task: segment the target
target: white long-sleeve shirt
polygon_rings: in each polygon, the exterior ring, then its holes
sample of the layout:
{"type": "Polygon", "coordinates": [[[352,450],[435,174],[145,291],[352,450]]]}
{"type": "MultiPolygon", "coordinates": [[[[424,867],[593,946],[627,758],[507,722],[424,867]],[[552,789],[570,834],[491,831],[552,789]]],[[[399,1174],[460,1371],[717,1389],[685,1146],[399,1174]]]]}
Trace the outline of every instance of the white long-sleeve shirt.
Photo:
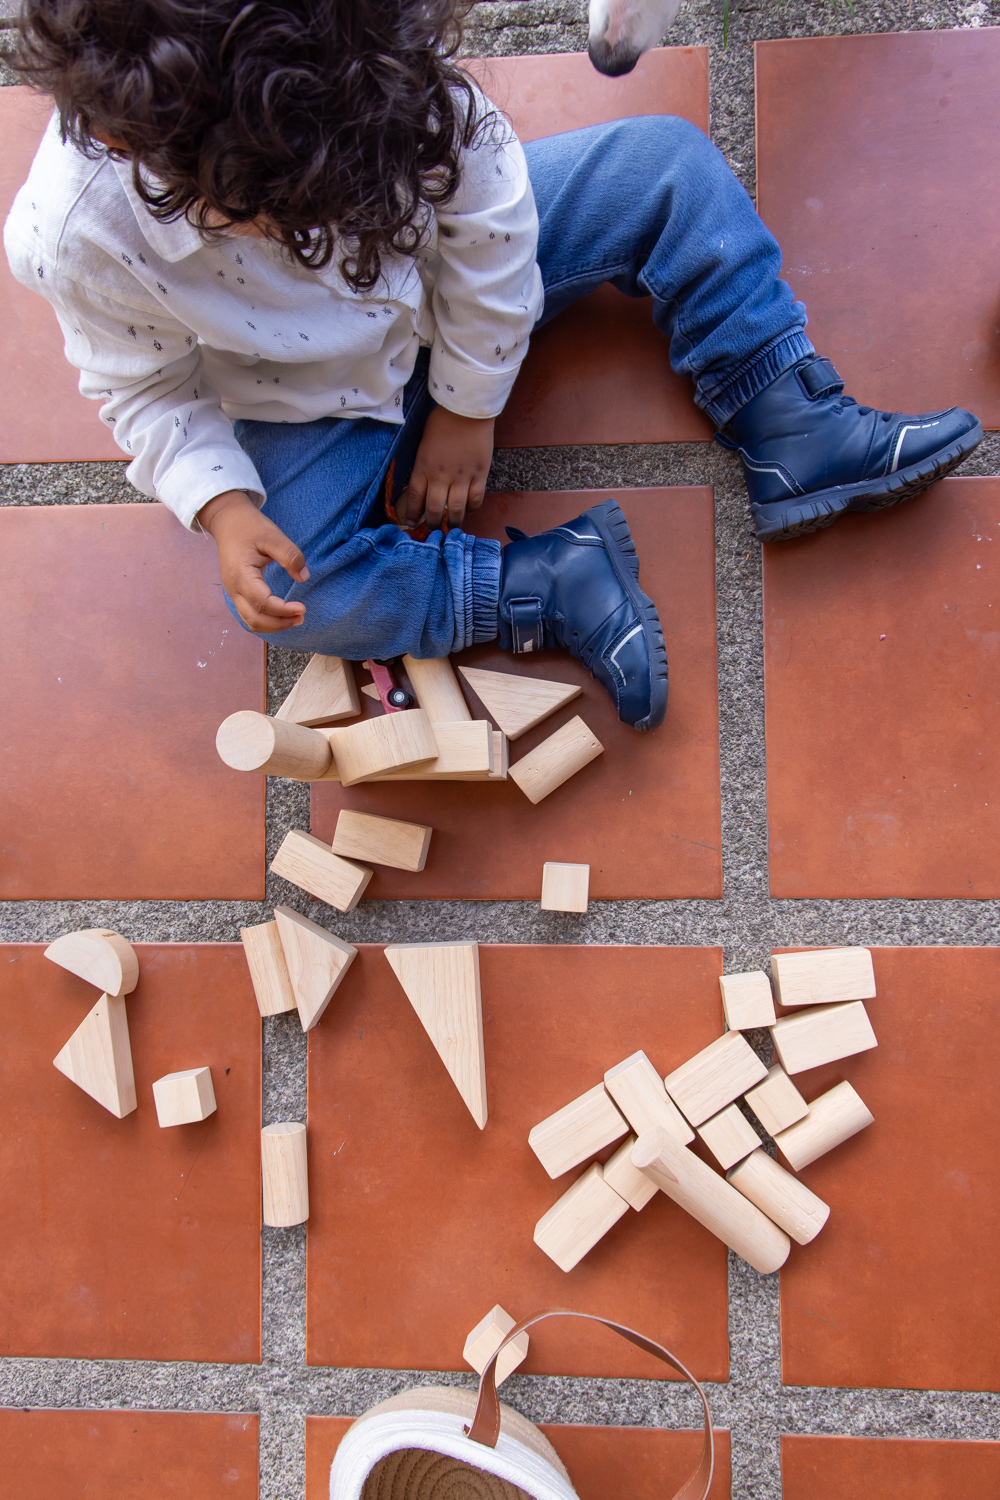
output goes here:
{"type": "Polygon", "coordinates": [[[186,220],[162,224],[151,215],[133,188],[130,163],[89,159],[61,139],[54,116],[6,223],[3,240],[14,275],[53,303],[83,395],[101,401],[100,415],[131,462],[127,476],[141,493],[160,499],[190,528],[206,501],[228,489],[245,489],[259,505],[265,498],[261,479],[232,433],[234,418],[301,423],[328,416],[368,417],[399,424],[403,391],[421,346],[430,346],[430,392],[439,403],[461,415],[487,419],[503,410],[544,294],[536,261],[537,217],[523,149],[507,127],[462,152],[460,186],[452,201],[433,215],[417,257],[383,256],[383,280],[371,294],[353,294],[339,273],[339,254],[324,271],[304,269],[272,241],[231,234],[207,243],[186,220]]]}

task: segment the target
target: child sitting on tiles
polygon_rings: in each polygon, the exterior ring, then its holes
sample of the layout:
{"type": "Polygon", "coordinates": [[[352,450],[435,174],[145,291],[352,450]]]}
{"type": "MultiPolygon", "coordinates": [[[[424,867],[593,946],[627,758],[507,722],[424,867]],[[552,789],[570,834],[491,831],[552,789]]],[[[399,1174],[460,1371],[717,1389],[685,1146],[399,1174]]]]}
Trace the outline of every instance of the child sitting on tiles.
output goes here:
{"type": "Polygon", "coordinates": [[[453,60],[460,36],[457,0],[24,0],[20,25],[20,76],[55,99],[56,113],[4,230],[14,274],[52,301],[82,385],[128,455],[131,483],[213,537],[230,606],[247,629],[281,637],[280,645],[349,658],[436,657],[494,638],[514,653],[559,646],[581,659],[610,693],[621,719],[643,731],[661,723],[667,704],[667,662],[656,608],[638,586],[639,562],[622,511],[609,499],[554,530],[500,544],[462,531],[464,514],[483,502],[494,430],[534,329],[607,280],[630,296],[650,296],[675,369],[693,379],[696,399],[743,462],[759,538],[787,538],[912,496],[954,468],[983,437],[978,419],[959,409],[913,417],[859,406],[805,335],[805,309],[778,275],[781,252],[718,151],[694,126],[671,116],[626,119],[522,144],[453,60]],[[384,520],[394,502],[421,537],[384,520]]]}

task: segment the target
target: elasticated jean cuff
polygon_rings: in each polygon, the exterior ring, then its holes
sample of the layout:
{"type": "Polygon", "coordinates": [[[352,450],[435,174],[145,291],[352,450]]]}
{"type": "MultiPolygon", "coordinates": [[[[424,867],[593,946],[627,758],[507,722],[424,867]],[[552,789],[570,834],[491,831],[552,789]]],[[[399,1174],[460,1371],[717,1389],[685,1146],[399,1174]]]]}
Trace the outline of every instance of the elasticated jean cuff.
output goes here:
{"type": "Polygon", "coordinates": [[[476,537],[472,554],[471,607],[472,638],[470,644],[486,643],[495,639],[498,633],[499,592],[500,578],[500,542],[476,537]]]}
{"type": "Polygon", "coordinates": [[[815,352],[814,347],[800,328],[779,337],[763,350],[757,352],[739,368],[724,387],[714,389],[709,400],[703,391],[698,391],[698,402],[719,428],[723,428],[739,410],[796,362],[815,352]]]}

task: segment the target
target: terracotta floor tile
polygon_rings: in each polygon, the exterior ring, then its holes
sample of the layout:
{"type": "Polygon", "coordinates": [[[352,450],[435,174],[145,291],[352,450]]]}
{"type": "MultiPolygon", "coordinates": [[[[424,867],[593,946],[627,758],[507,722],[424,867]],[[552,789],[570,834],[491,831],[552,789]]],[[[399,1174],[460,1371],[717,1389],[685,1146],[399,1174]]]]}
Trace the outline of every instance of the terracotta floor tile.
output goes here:
{"type": "Polygon", "coordinates": [[[784,1500],[898,1500],[903,1495],[912,1500],[994,1500],[1000,1490],[1000,1443],[978,1442],[785,1436],[780,1440],[784,1500]]]}
{"type": "Polygon", "coordinates": [[[853,396],[867,404],[914,413],[961,404],[975,411],[989,428],[1000,426],[1000,363],[996,358],[997,280],[993,255],[982,251],[1000,236],[1000,209],[996,189],[996,140],[1000,119],[996,78],[1000,60],[1000,29],[962,30],[766,41],[756,43],[758,210],[783,247],[785,276],[809,307],[809,334],[819,351],[834,360],[853,396]]]}
{"type": "Polygon", "coordinates": [[[882,515],[847,518],[825,532],[764,550],[765,662],[771,891],[779,897],[1000,897],[1000,869],[995,854],[1000,806],[1000,769],[993,751],[1000,729],[1000,703],[996,670],[1000,617],[996,583],[1000,563],[1000,479],[950,479],[914,501],[882,515]]]}
{"type": "MultiPolygon", "coordinates": [[[[0,296],[5,313],[0,325],[0,401],[5,417],[0,429],[0,462],[29,462],[120,459],[124,456],[98,418],[99,404],[81,396],[77,388],[78,373],[68,364],[63,353],[63,338],[53,309],[42,297],[22,286],[12,275],[5,255],[0,254],[0,296]]],[[[51,101],[34,95],[24,86],[0,88],[0,224],[6,219],[15,196],[26,177],[52,109],[51,101]]]]}
{"type": "Polygon", "coordinates": [[[875,1050],[795,1077],[808,1101],[843,1079],[850,1081],[875,1116],[875,1124],[803,1170],[800,1178],[832,1207],[829,1223],[811,1245],[793,1250],[781,1274],[783,1379],[794,1385],[984,1390],[1000,1388],[1000,1349],[991,1332],[1000,1316],[1000,1211],[996,1191],[1000,1162],[1000,1141],[991,1125],[1000,1106],[1000,1045],[996,1024],[996,997],[1000,981],[1000,948],[874,949],[877,998],[866,1005],[880,1045],[875,1050]]]}
{"type": "Polygon", "coordinates": [[[238,628],[224,605],[211,539],[187,533],[164,507],[147,504],[8,508],[0,510],[0,577],[7,605],[0,628],[0,653],[5,665],[6,720],[0,767],[0,898],[260,899],[264,890],[264,778],[235,775],[220,762],[213,744],[218,723],[237,708],[264,708],[264,644],[238,628]]]}
{"type": "Polygon", "coordinates": [[[260,1112],[260,1022],[240,945],[139,945],[140,980],[126,1004],[139,1109],[119,1121],[59,1073],[51,1061],[98,998],[94,988],[44,958],[42,945],[4,945],[0,951],[4,1045],[0,1053],[0,1104],[5,1148],[0,1159],[1,1239],[5,1294],[0,1301],[0,1348],[5,1354],[40,1357],[251,1362],[260,1359],[259,1138],[260,1112]],[[159,1128],[150,1085],[169,1071],[210,1065],[219,1109],[203,1124],[159,1128]]]}
{"type": "MultiPolygon", "coordinates": [[[[532,1244],[533,1225],[578,1174],[551,1181],[526,1144],[530,1127],[600,1079],[607,1067],[641,1047],[664,1073],[720,1033],[720,949],[485,945],[480,948],[489,1122],[479,1133],[377,946],[364,946],[319,1028],[310,1033],[309,1124],[312,1211],[308,1231],[308,1362],[351,1367],[461,1369],[465,1335],[497,1300],[516,1318],[538,1308],[564,1306],[600,1313],[655,1336],[700,1376],[720,1381],[728,1376],[726,1254],[720,1243],[660,1194],[639,1216],[630,1212],[568,1277],[532,1244]]],[[[656,1377],[663,1368],[606,1332],[579,1325],[533,1340],[523,1371],[656,1377]]]]}
{"type": "Polygon", "coordinates": [[[223,1494],[230,1500],[255,1500],[258,1495],[258,1418],[253,1415],[237,1415],[94,1410],[0,1410],[0,1450],[4,1455],[1,1491],[12,1500],[75,1500],[85,1493],[88,1500],[213,1500],[223,1494]]]}
{"type": "MultiPolygon", "coordinates": [[[[679,489],[566,492],[491,496],[468,529],[505,540],[504,525],[514,524],[532,533],[569,519],[611,493],[622,502],[642,561],[640,583],[660,608],[670,667],[670,702],[664,727],[642,735],[618,722],[608,696],[578,661],[559,651],[516,657],[487,644],[458,655],[456,662],[581,684],[584,693],[510,746],[512,763],[578,713],[593,729],[606,751],[537,806],[530,803],[513,781],[503,784],[401,782],[343,789],[336,782],[313,786],[313,833],[331,841],[340,808],[345,805],[430,825],[435,829],[425,870],[419,874],[379,868],[365,893],[368,898],[540,899],[542,864],[547,860],[591,864],[590,898],[717,897],[722,894],[712,491],[708,489],[679,489]]],[[[380,710],[363,696],[368,714],[380,710]]]]}
{"type": "MultiPolygon", "coordinates": [[[[630,299],[606,284],[589,298],[577,303],[532,337],[531,349],[496,431],[501,447],[710,440],[714,427],[692,402],[690,382],[671,371],[666,338],[652,324],[650,298],[630,299]]],[[[613,80],[597,73],[585,53],[477,59],[468,64],[492,100],[509,115],[522,141],[622,118],[652,114],[676,114],[709,131],[708,49],[703,47],[657,48],[645,54],[631,75],[613,80]]]]}
{"type": "MultiPolygon", "coordinates": [[[[702,1439],[701,1433],[668,1431],[652,1428],[598,1427],[543,1424],[541,1428],[566,1466],[581,1500],[663,1500],[677,1489],[698,1460],[702,1439]]],[[[306,1500],[328,1500],[330,1467],[339,1444],[353,1419],[336,1417],[306,1417],[306,1500]]],[[[729,1432],[716,1431],[716,1472],[709,1500],[727,1500],[730,1493],[730,1455],[729,1432]]]]}

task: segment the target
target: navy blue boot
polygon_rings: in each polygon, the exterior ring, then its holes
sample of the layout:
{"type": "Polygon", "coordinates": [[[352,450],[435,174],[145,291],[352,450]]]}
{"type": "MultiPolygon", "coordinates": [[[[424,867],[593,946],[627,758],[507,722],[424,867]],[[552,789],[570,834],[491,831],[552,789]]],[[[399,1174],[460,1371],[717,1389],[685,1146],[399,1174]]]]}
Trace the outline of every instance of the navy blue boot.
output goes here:
{"type": "Polygon", "coordinates": [[[582,662],[609,693],[620,719],[642,732],[662,724],[667,707],[668,671],[663,635],[656,608],[638,586],[639,561],[625,517],[616,502],[610,498],[572,521],[530,538],[516,528],[506,528],[511,541],[502,549],[499,603],[499,635],[501,648],[519,653],[560,646],[582,662]]]}
{"type": "Polygon", "coordinates": [[[983,439],[982,425],[974,415],[957,407],[917,416],[874,410],[843,395],[844,383],[830,360],[812,354],[785,371],[735,414],[717,441],[741,454],[757,537],[769,543],[823,528],[848,512],[867,512],[893,505],[920,493],[959,465],[983,439]]]}

